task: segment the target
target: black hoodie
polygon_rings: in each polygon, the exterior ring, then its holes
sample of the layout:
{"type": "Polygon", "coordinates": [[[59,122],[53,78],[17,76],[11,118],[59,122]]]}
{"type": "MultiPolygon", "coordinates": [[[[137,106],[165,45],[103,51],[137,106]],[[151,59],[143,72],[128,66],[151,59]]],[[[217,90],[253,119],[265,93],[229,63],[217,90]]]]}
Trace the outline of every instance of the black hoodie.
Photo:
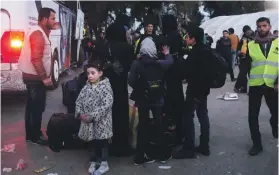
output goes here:
{"type": "Polygon", "coordinates": [[[216,50],[218,53],[228,61],[230,61],[232,58],[231,40],[228,38],[226,39],[222,37],[223,38],[219,38],[221,39],[217,41],[216,50]]]}
{"type": "Polygon", "coordinates": [[[206,45],[201,43],[202,44],[197,44],[193,46],[186,61],[185,62],[185,75],[188,82],[187,93],[188,94],[194,95],[194,97],[198,99],[208,95],[210,92],[210,86],[212,78],[211,76],[210,78],[211,72],[211,59],[207,57],[207,55],[211,55],[208,50],[206,45]]]}

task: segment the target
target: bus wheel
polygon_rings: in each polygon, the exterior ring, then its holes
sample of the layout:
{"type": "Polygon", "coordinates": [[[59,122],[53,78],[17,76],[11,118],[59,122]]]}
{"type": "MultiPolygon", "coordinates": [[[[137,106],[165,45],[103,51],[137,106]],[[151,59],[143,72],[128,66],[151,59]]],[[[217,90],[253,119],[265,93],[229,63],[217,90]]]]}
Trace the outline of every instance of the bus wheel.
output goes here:
{"type": "Polygon", "coordinates": [[[58,57],[58,53],[55,51],[53,55],[53,59],[51,76],[52,75],[51,77],[53,86],[50,88],[53,90],[57,88],[58,87],[59,77],[59,66],[58,57]]]}

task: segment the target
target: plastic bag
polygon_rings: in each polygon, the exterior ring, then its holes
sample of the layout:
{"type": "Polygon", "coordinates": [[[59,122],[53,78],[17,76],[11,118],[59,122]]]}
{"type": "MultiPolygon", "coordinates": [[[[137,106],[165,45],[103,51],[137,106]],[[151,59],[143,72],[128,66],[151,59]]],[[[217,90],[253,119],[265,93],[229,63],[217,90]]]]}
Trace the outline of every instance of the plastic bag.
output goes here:
{"type": "Polygon", "coordinates": [[[4,148],[1,149],[2,152],[5,152],[12,153],[10,152],[14,153],[15,151],[15,144],[7,144],[9,145],[4,145],[4,148]]]}
{"type": "Polygon", "coordinates": [[[20,159],[17,165],[16,170],[24,170],[27,166],[26,162],[22,159],[20,159]]]}

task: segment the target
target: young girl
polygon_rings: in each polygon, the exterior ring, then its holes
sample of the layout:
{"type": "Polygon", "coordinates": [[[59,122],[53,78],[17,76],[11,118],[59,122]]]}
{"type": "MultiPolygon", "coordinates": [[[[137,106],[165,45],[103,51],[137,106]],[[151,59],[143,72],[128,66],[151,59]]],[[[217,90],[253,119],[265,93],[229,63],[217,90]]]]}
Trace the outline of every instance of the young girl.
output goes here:
{"type": "MultiPolygon", "coordinates": [[[[93,123],[93,128],[88,129],[93,133],[90,133],[93,138],[92,145],[92,154],[90,158],[91,164],[88,170],[89,173],[93,175],[100,175],[105,173],[109,171],[109,167],[107,162],[108,156],[108,140],[113,136],[112,127],[112,112],[113,98],[113,94],[110,83],[108,79],[102,77],[103,73],[103,66],[100,61],[96,61],[91,64],[88,64],[87,69],[88,80],[87,83],[81,91],[76,102],[76,117],[81,119],[84,123],[93,123]],[[96,170],[98,155],[101,155],[101,162],[100,167],[96,170]]],[[[81,125],[82,128],[85,125],[81,125]]],[[[85,134],[89,136],[89,133],[85,134]]]]}

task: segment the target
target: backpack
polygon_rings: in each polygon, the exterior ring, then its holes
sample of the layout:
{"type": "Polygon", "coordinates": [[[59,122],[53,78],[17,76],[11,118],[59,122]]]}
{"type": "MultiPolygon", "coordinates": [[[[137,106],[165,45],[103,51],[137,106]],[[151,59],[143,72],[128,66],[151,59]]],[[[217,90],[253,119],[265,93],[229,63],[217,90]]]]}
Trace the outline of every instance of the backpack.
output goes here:
{"type": "Polygon", "coordinates": [[[78,95],[77,90],[78,92],[78,79],[76,76],[75,78],[64,83],[62,83],[62,89],[63,99],[62,97],[63,103],[66,107],[67,106],[74,104],[75,104],[75,101],[78,95]]]}
{"type": "Polygon", "coordinates": [[[156,104],[156,100],[157,101],[164,95],[165,87],[165,83],[164,79],[165,73],[164,69],[162,68],[160,64],[155,61],[154,62],[146,63],[142,63],[142,67],[141,76],[143,80],[143,86],[145,90],[145,94],[146,98],[147,99],[149,104],[156,104]]]}
{"type": "Polygon", "coordinates": [[[70,113],[75,113],[75,103],[77,99],[80,92],[86,83],[87,79],[87,76],[85,72],[83,72],[77,77],[75,77],[75,78],[64,83],[62,83],[62,95],[63,103],[67,108],[67,112],[70,113]]]}
{"type": "Polygon", "coordinates": [[[211,66],[210,70],[211,74],[211,81],[210,88],[219,88],[223,87],[226,81],[227,71],[229,67],[227,61],[219,54],[214,50],[207,46],[206,45],[206,49],[209,55],[209,57],[211,60],[211,66]]]}

